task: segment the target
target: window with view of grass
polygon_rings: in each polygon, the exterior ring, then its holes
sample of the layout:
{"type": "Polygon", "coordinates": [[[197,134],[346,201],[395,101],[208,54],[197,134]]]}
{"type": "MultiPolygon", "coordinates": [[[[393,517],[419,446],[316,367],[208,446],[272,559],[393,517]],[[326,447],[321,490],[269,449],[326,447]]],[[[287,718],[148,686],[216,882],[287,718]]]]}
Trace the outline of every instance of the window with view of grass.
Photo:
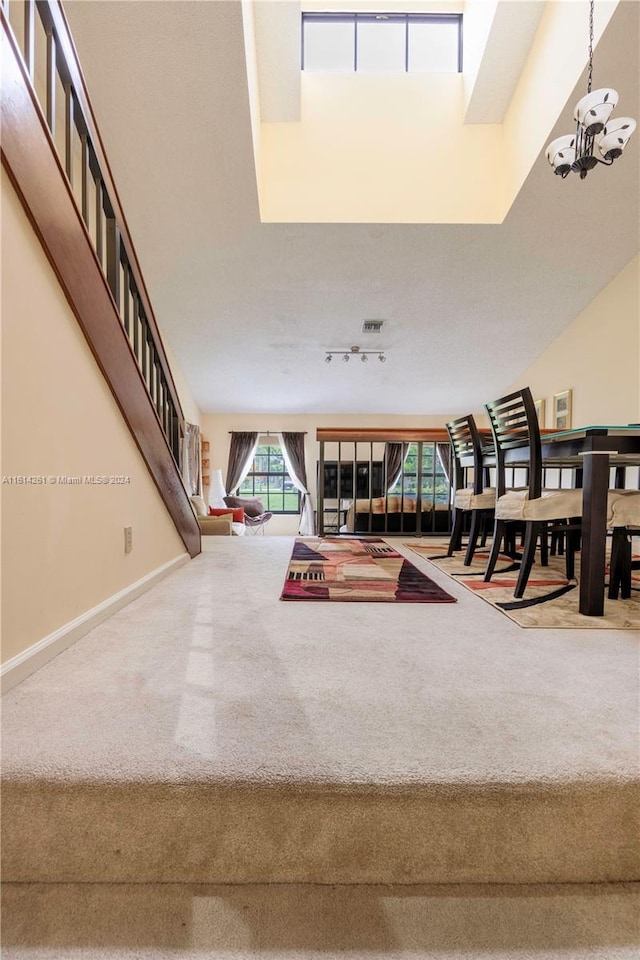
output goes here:
{"type": "MultiPolygon", "coordinates": [[[[429,501],[435,504],[449,504],[450,486],[436,450],[435,444],[424,442],[422,446],[422,461],[420,475],[421,501],[429,501]]],[[[390,492],[397,495],[416,496],[419,478],[418,463],[418,444],[412,443],[409,447],[401,476],[390,492]]]]}
{"type": "Polygon", "coordinates": [[[298,514],[300,510],[300,493],[295,487],[287,472],[280,445],[266,442],[260,442],[250,469],[237,494],[241,498],[259,498],[267,510],[277,514],[298,514]]]}

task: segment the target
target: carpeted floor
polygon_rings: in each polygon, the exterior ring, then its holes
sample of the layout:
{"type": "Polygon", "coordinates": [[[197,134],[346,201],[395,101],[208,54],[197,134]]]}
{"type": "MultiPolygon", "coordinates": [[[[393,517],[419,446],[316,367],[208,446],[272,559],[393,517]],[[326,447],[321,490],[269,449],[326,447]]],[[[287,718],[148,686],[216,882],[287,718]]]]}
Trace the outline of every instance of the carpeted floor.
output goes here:
{"type": "Polygon", "coordinates": [[[278,599],[293,544],[292,538],[218,538],[208,551],[125,608],[3,698],[4,806],[4,875],[5,881],[395,883],[627,881],[638,878],[638,637],[627,630],[525,631],[433,567],[433,579],[457,597],[457,604],[286,604],[278,599]]]}
{"type": "Polygon", "coordinates": [[[448,540],[425,540],[406,541],[405,546],[414,554],[434,565],[441,571],[523,627],[578,629],[607,629],[640,631],[640,571],[633,571],[631,600],[609,600],[605,595],[605,615],[600,618],[583,616],[578,611],[580,562],[578,553],[576,560],[576,579],[570,582],[566,580],[565,559],[561,556],[551,556],[547,568],[535,563],[524,595],[519,601],[513,597],[520,563],[505,555],[501,555],[491,580],[485,584],[484,575],[490,547],[477,550],[469,567],[464,566],[464,549],[451,557],[446,556],[448,540]]]}
{"type": "Polygon", "coordinates": [[[356,538],[296,538],[281,598],[287,600],[330,601],[361,601],[416,603],[454,603],[455,599],[419,570],[390,544],[378,537],[356,538]]]}
{"type": "Polygon", "coordinates": [[[625,884],[540,886],[336,886],[290,885],[258,886],[52,884],[8,884],[3,897],[3,960],[286,960],[490,960],[634,960],[638,957],[640,902],[638,885],[625,884]]]}

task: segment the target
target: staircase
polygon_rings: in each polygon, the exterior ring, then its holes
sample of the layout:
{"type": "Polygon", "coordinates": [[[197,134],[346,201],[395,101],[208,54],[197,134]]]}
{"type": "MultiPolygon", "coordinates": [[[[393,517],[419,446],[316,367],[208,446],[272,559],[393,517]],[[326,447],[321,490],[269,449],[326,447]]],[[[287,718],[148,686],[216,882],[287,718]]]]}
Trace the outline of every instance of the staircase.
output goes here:
{"type": "Polygon", "coordinates": [[[187,550],[193,558],[200,550],[200,533],[179,472],[184,416],[113,178],[106,158],[62,6],[57,0],[14,2],[0,2],[2,45],[1,157],[3,163],[56,274],[89,345],[187,550]]]}

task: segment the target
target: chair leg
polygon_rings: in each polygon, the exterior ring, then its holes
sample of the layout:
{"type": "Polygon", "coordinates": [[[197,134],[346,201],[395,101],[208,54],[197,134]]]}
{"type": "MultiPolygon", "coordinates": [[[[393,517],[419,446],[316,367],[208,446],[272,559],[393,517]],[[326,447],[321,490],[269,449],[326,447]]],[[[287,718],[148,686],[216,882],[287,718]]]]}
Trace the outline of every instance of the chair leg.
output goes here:
{"type": "Polygon", "coordinates": [[[521,522],[509,522],[506,527],[505,538],[505,553],[514,559],[514,560],[519,558],[517,543],[517,537],[521,527],[521,522]]]}
{"type": "Polygon", "coordinates": [[[475,552],[481,525],[481,510],[473,510],[467,550],[464,561],[464,566],[470,566],[475,552]]]}
{"type": "Polygon", "coordinates": [[[489,522],[491,518],[491,514],[484,512],[482,514],[482,521],[481,536],[480,545],[483,549],[486,545],[489,528],[489,522]]]}
{"type": "Polygon", "coordinates": [[[464,511],[459,509],[454,509],[454,524],[446,556],[451,557],[455,551],[461,548],[463,522],[464,518],[464,511]]]}
{"type": "Polygon", "coordinates": [[[500,549],[506,530],[506,521],[500,520],[495,520],[492,546],[484,577],[484,582],[489,582],[493,574],[500,553],[500,549]]]}
{"type": "Polygon", "coordinates": [[[623,561],[621,567],[621,599],[631,599],[632,569],[632,544],[631,537],[627,535],[625,529],[625,534],[623,552],[623,561]]]}
{"type": "Polygon", "coordinates": [[[546,568],[549,564],[549,536],[546,523],[541,526],[540,537],[541,565],[546,568]]]}
{"type": "Polygon", "coordinates": [[[610,565],[610,579],[608,595],[609,599],[617,599],[620,593],[621,599],[630,599],[631,595],[632,551],[632,544],[626,527],[616,527],[613,531],[610,565]]]}
{"type": "Polygon", "coordinates": [[[525,591],[534,559],[535,551],[539,535],[546,536],[545,525],[539,522],[527,522],[525,526],[525,533],[523,549],[523,555],[518,579],[514,596],[516,598],[522,598],[525,591]]]}
{"type": "Polygon", "coordinates": [[[566,577],[569,581],[575,579],[575,554],[580,550],[581,535],[579,530],[568,530],[563,536],[565,543],[565,565],[566,577]]]}
{"type": "Polygon", "coordinates": [[[620,573],[621,538],[622,528],[614,528],[612,538],[609,579],[608,598],[614,600],[618,598],[621,578],[620,573]]]}

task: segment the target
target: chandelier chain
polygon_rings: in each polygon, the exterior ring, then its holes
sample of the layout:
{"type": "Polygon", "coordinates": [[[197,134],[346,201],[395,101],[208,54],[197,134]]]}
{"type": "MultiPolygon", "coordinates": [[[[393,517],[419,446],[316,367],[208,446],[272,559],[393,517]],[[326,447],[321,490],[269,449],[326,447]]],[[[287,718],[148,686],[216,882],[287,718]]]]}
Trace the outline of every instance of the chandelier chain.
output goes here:
{"type": "Polygon", "coordinates": [[[593,47],[594,25],[594,0],[590,0],[589,34],[589,60],[588,73],[587,94],[591,93],[592,87],[593,59],[593,47]]]}

